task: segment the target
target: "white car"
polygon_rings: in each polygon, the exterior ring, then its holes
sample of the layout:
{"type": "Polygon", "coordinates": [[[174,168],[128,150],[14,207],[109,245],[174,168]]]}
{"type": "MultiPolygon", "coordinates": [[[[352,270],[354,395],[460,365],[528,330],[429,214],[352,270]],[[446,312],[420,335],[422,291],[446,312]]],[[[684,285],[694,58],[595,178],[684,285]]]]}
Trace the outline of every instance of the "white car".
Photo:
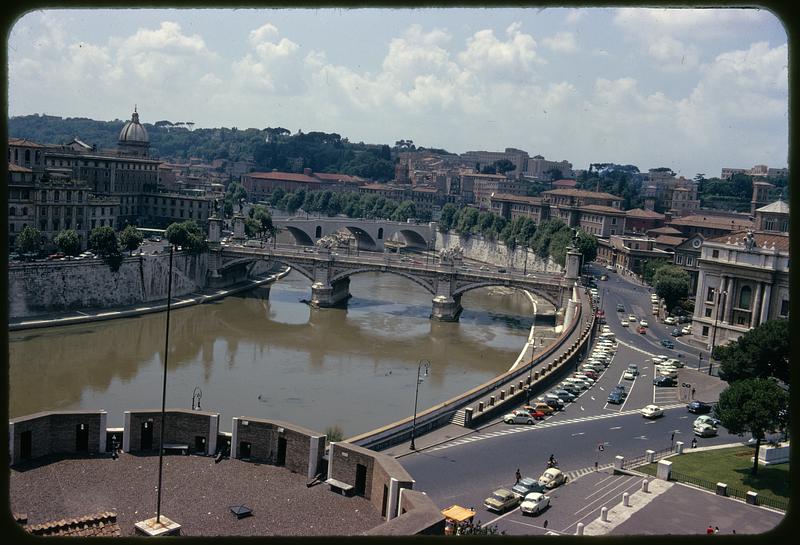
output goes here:
{"type": "Polygon", "coordinates": [[[614,267],[610,265],[605,266],[606,270],[610,271],[614,271],[614,267]]]}
{"type": "Polygon", "coordinates": [[[701,424],[693,426],[693,431],[695,435],[702,437],[712,437],[717,435],[718,431],[716,427],[708,423],[701,423],[701,424]]]}
{"type": "Polygon", "coordinates": [[[639,321],[640,325],[644,327],[648,327],[649,325],[649,323],[645,320],[643,319],[639,321]]]}
{"type": "Polygon", "coordinates": [[[662,363],[663,362],[669,359],[668,356],[662,356],[658,355],[660,356],[655,356],[652,358],[652,362],[656,364],[662,363]]]}
{"type": "Polygon", "coordinates": [[[628,321],[631,323],[635,323],[637,320],[636,316],[631,314],[631,315],[628,316],[628,321]]]}
{"type": "Polygon", "coordinates": [[[623,375],[623,379],[628,380],[633,380],[635,379],[635,375],[632,371],[628,370],[626,370],[623,375]]]}
{"type": "Polygon", "coordinates": [[[534,515],[538,514],[545,509],[550,506],[550,497],[540,492],[533,492],[526,495],[520,506],[520,509],[523,514],[529,514],[534,515]]]}
{"type": "Polygon", "coordinates": [[[681,331],[683,335],[689,335],[692,333],[692,329],[691,325],[687,325],[683,327],[681,331]]]}
{"type": "Polygon", "coordinates": [[[657,370],[659,371],[657,376],[667,376],[671,378],[676,379],[678,378],[678,375],[677,370],[666,368],[661,368],[657,370]]]}
{"type": "Polygon", "coordinates": [[[673,358],[669,358],[666,362],[667,364],[675,367],[680,368],[684,367],[684,363],[681,360],[673,358]]]}
{"type": "Polygon", "coordinates": [[[623,327],[627,327],[629,326],[629,322],[626,320],[622,320],[621,322],[621,326],[623,327]]]}
{"type": "Polygon", "coordinates": [[[531,414],[526,411],[521,410],[517,410],[503,416],[503,421],[508,424],[526,424],[530,425],[534,423],[534,419],[531,414]]]}
{"type": "Polygon", "coordinates": [[[668,325],[675,325],[676,323],[676,319],[674,318],[675,317],[669,316],[664,319],[664,323],[668,325]]]}
{"type": "Polygon", "coordinates": [[[573,378],[576,378],[583,381],[588,382],[589,386],[593,385],[596,381],[590,377],[587,376],[580,373],[577,373],[573,375],[573,378]]]}
{"type": "Polygon", "coordinates": [[[549,468],[542,474],[538,480],[538,483],[550,489],[554,488],[566,482],[566,477],[559,469],[555,468],[549,468]]]}
{"type": "Polygon", "coordinates": [[[707,424],[715,427],[719,425],[720,421],[708,415],[702,415],[695,419],[693,423],[693,427],[697,427],[703,424],[707,424]]]}
{"type": "Polygon", "coordinates": [[[656,405],[646,405],[641,411],[642,417],[649,418],[653,419],[662,416],[664,414],[662,409],[656,405]]]}
{"type": "Polygon", "coordinates": [[[659,300],[658,295],[656,294],[651,294],[650,298],[651,302],[652,303],[657,304],[659,300]]]}

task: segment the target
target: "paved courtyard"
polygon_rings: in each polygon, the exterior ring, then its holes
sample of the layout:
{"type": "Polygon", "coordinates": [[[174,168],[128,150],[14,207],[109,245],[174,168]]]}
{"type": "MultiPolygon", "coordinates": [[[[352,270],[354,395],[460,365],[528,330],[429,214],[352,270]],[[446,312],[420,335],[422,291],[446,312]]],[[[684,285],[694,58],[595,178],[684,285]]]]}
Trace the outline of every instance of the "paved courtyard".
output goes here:
{"type": "MultiPolygon", "coordinates": [[[[281,467],[226,459],[215,465],[212,457],[171,455],[164,457],[162,514],[182,525],[181,534],[191,536],[271,536],[357,535],[384,522],[377,510],[363,497],[345,497],[332,492],[324,483],[307,488],[307,478],[281,467]],[[239,520],[230,511],[230,506],[243,504],[253,509],[253,515],[239,520]]],[[[29,524],[33,524],[115,510],[123,536],[133,535],[135,523],[155,516],[158,478],[158,457],[123,454],[115,461],[109,457],[71,458],[51,458],[52,462],[10,469],[10,505],[13,512],[27,514],[29,524]]]]}

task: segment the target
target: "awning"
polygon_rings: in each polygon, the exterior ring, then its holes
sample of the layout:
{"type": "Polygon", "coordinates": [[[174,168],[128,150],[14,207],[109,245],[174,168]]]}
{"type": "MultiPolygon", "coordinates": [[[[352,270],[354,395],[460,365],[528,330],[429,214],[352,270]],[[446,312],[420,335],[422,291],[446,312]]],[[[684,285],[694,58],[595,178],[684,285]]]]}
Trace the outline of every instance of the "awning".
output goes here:
{"type": "Polygon", "coordinates": [[[471,519],[476,515],[476,511],[456,505],[452,506],[442,511],[443,516],[456,522],[463,522],[471,519]]]}

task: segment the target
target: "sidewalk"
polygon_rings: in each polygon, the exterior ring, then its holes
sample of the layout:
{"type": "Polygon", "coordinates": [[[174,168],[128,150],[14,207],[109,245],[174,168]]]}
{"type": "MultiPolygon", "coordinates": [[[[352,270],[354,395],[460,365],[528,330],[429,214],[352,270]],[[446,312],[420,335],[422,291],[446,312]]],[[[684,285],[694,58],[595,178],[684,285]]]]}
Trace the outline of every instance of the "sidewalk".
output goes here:
{"type": "MultiPolygon", "coordinates": [[[[64,312],[57,312],[21,318],[10,318],[8,330],[14,331],[68,325],[131,317],[152,313],[166,311],[167,299],[165,299],[112,308],[95,308],[64,312]]],[[[215,301],[227,296],[247,291],[272,282],[283,277],[290,271],[287,269],[262,279],[242,282],[223,289],[206,289],[181,296],[172,297],[171,309],[176,309],[215,301]]]]}

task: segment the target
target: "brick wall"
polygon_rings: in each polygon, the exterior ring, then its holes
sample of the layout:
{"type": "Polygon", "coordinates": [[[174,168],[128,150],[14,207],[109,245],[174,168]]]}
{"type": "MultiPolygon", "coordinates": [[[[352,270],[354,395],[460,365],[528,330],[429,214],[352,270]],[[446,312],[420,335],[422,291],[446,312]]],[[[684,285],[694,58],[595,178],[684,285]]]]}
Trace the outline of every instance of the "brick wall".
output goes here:
{"type": "Polygon", "coordinates": [[[401,489],[400,494],[400,509],[397,517],[386,522],[366,532],[362,535],[444,535],[445,519],[440,510],[436,505],[425,493],[409,489],[401,489]]]}
{"type": "Polygon", "coordinates": [[[233,419],[232,431],[232,457],[241,458],[240,449],[242,442],[250,443],[250,460],[273,464],[277,462],[279,438],[284,438],[286,442],[285,467],[293,472],[304,474],[310,477],[317,474],[320,470],[325,445],[324,434],[283,421],[241,417],[233,419]]]}
{"type": "Polygon", "coordinates": [[[331,444],[328,464],[329,470],[328,477],[355,486],[357,466],[362,465],[366,467],[366,479],[364,495],[382,515],[392,519],[397,508],[396,500],[392,498],[392,494],[398,494],[401,488],[413,488],[414,480],[402,466],[392,457],[349,443],[338,442],[331,444]],[[387,490],[386,513],[383,512],[384,490],[387,490]],[[394,478],[395,484],[391,484],[394,478]]]}
{"type": "Polygon", "coordinates": [[[45,455],[61,453],[68,454],[77,453],[77,430],[79,425],[84,425],[88,431],[88,453],[96,453],[100,451],[101,439],[101,427],[104,436],[106,416],[105,411],[75,411],[73,412],[44,412],[9,420],[9,447],[12,464],[19,463],[21,455],[21,437],[24,432],[31,431],[31,460],[45,455]]]}
{"type": "MultiPolygon", "coordinates": [[[[191,453],[195,451],[195,437],[200,436],[205,438],[206,451],[215,444],[218,430],[218,413],[195,411],[188,409],[166,409],[165,414],[165,425],[166,431],[164,438],[164,444],[187,444],[191,453]],[[215,429],[211,429],[213,421],[216,421],[215,429]]],[[[161,426],[161,412],[158,408],[150,410],[125,411],[125,427],[124,434],[125,438],[126,452],[141,452],[142,424],[147,421],[152,421],[152,448],[146,452],[158,452],[161,426]]],[[[205,454],[213,454],[212,451],[205,454]]]]}

